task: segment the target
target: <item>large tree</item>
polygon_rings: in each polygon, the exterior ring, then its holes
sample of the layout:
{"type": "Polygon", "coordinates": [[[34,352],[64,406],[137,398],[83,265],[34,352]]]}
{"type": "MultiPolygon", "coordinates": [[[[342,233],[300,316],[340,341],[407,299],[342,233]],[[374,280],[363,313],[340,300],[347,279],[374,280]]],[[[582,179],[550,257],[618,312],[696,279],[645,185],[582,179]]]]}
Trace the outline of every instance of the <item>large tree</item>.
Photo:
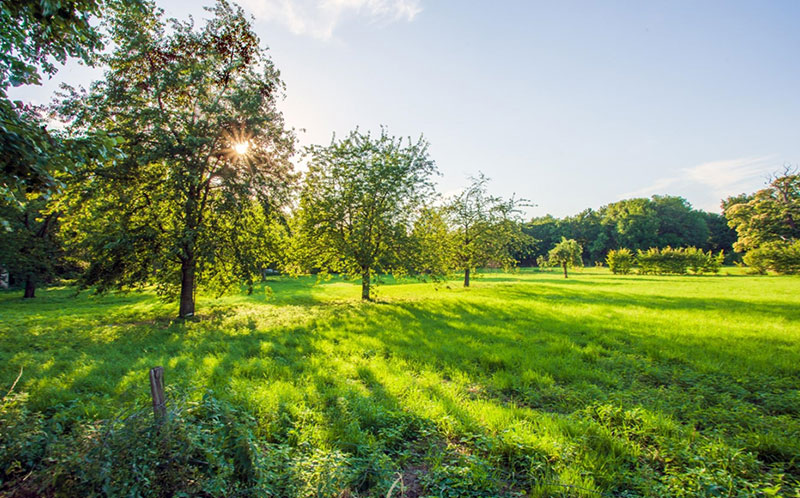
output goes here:
{"type": "Polygon", "coordinates": [[[727,198],[721,203],[730,227],[736,230],[738,237],[734,247],[737,251],[744,252],[772,242],[789,244],[800,239],[800,176],[796,169],[787,167],[783,173],[773,177],[767,187],[749,195],[744,194],[727,198]]]}
{"type": "Polygon", "coordinates": [[[514,198],[506,199],[488,193],[488,178],[481,173],[477,177],[472,178],[469,186],[447,202],[446,209],[450,219],[454,240],[454,266],[464,274],[464,286],[469,288],[471,271],[491,263],[501,266],[508,266],[515,263],[512,253],[516,243],[525,236],[521,229],[519,216],[520,208],[527,201],[514,198]]]}
{"type": "Polygon", "coordinates": [[[416,141],[395,138],[382,129],[378,136],[356,130],[340,141],[334,138],[329,146],[312,146],[309,151],[311,156],[300,199],[300,234],[305,266],[362,277],[362,299],[369,301],[371,277],[378,272],[410,271],[415,258],[410,254],[412,229],[425,203],[433,193],[432,175],[437,171],[434,162],[428,157],[428,143],[422,138],[416,141]]]}
{"type": "Polygon", "coordinates": [[[191,21],[164,20],[162,12],[149,3],[142,10],[123,12],[110,29],[115,49],[104,61],[108,66],[104,79],[95,83],[85,95],[74,92],[63,104],[63,111],[75,119],[76,129],[100,128],[117,137],[124,157],[84,172],[81,194],[77,196],[76,241],[91,263],[83,283],[104,289],[156,282],[160,291],[170,296],[179,291],[179,317],[193,316],[195,309],[195,290],[198,284],[219,281],[219,273],[249,275],[251,270],[235,270],[253,262],[249,244],[230,244],[241,220],[237,214],[259,202],[267,216],[274,216],[287,201],[293,177],[289,160],[294,148],[294,134],[287,130],[276,103],[284,88],[278,72],[241,9],[221,0],[209,11],[212,16],[199,30],[191,21]]]}

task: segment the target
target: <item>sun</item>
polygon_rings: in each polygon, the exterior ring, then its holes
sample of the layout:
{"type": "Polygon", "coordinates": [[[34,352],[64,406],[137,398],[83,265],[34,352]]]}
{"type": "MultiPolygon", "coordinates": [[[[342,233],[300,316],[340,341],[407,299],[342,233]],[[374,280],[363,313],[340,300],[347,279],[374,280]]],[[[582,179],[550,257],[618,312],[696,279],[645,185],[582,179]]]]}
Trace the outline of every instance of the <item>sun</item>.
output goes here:
{"type": "Polygon", "coordinates": [[[242,155],[246,154],[249,148],[249,143],[247,142],[238,142],[233,145],[233,148],[237,155],[242,155]]]}

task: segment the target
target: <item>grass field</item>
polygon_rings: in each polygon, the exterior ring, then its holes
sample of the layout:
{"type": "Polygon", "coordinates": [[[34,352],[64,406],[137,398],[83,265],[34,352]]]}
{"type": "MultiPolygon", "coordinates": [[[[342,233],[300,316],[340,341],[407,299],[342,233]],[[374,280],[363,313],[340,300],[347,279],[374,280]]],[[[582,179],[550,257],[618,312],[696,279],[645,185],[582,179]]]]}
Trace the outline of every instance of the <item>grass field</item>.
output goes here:
{"type": "Polygon", "coordinates": [[[176,308],[145,292],[95,297],[63,287],[40,292],[35,300],[22,301],[17,293],[0,293],[0,381],[10,386],[22,366],[25,372],[15,390],[29,393],[29,408],[66,420],[104,418],[145,406],[149,398],[148,367],[164,365],[167,384],[176,391],[198,399],[206,388],[255,417],[258,437],[284,459],[274,483],[276,496],[385,496],[394,482],[394,496],[800,496],[800,278],[738,275],[693,277],[615,276],[601,269],[587,269],[563,279],[558,273],[488,273],[475,280],[472,288],[431,283],[391,282],[378,288],[377,303],[360,303],[360,287],[352,281],[274,278],[251,296],[200,297],[197,320],[175,321],[176,308]]]}

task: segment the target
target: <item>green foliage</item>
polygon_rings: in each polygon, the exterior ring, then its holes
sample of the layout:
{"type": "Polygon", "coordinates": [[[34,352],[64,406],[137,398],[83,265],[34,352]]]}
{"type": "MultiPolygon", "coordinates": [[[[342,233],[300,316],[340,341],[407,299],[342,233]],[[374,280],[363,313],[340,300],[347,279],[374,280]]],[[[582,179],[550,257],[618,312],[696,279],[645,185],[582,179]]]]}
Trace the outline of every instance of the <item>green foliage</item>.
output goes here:
{"type": "Polygon", "coordinates": [[[362,298],[370,299],[370,280],[375,272],[399,273],[418,272],[412,265],[416,258],[410,251],[414,248],[409,237],[422,209],[433,193],[432,175],[437,172],[434,162],[428,157],[428,143],[421,137],[415,142],[390,136],[383,127],[378,137],[355,130],[342,140],[333,139],[329,146],[312,146],[309,150],[312,157],[304,181],[300,199],[298,245],[301,268],[316,268],[362,278],[362,298]]]}
{"type": "Polygon", "coordinates": [[[744,257],[744,263],[750,267],[756,273],[764,274],[768,271],[773,271],[780,274],[794,274],[800,272],[800,240],[797,240],[792,243],[782,242],[769,242],[747,252],[744,257]]]}
{"type": "Polygon", "coordinates": [[[213,17],[197,30],[192,22],[164,21],[162,13],[149,4],[143,10],[126,10],[116,18],[111,30],[115,51],[103,60],[109,66],[104,80],[94,83],[86,96],[74,93],[61,105],[61,112],[75,119],[75,130],[100,129],[117,137],[123,155],[118,160],[101,162],[83,173],[71,197],[75,214],[70,231],[75,234],[75,251],[84,252],[89,265],[82,284],[103,290],[155,283],[163,296],[180,296],[179,317],[193,315],[195,288],[217,284],[228,287],[238,278],[250,283],[264,256],[253,253],[263,247],[258,240],[265,228],[251,225],[281,217],[294,180],[289,159],[293,152],[294,134],[286,130],[276,104],[283,87],[278,72],[258,40],[244,11],[221,0],[210,11],[213,17]],[[248,146],[245,153],[236,152],[236,144],[248,146]]]}
{"type": "Polygon", "coordinates": [[[736,229],[738,239],[734,245],[737,251],[749,251],[771,242],[791,242],[800,239],[800,174],[796,174],[791,168],[787,168],[782,175],[776,175],[765,189],[760,190],[753,194],[731,197],[723,201],[723,208],[730,227],[736,229]]]}
{"type": "Polygon", "coordinates": [[[21,479],[36,467],[44,457],[51,437],[47,429],[44,418],[40,413],[33,413],[26,407],[27,395],[23,394],[9,393],[0,400],[0,484],[21,479]]]}
{"type": "Polygon", "coordinates": [[[576,215],[560,219],[549,216],[533,219],[522,228],[525,232],[541,242],[535,248],[531,257],[526,259],[520,254],[516,256],[527,264],[532,263],[538,255],[545,254],[564,237],[575,239],[583,248],[582,257],[585,262],[603,261],[610,250],[625,248],[634,252],[652,247],[663,248],[669,246],[693,246],[706,250],[732,252],[732,244],[735,240],[735,232],[727,226],[725,218],[715,214],[696,210],[684,198],[671,196],[654,196],[650,199],[642,198],[625,200],[609,204],[597,210],[587,209],[576,215]]]}
{"type": "Polygon", "coordinates": [[[453,240],[448,224],[446,214],[442,208],[427,207],[422,210],[419,217],[415,220],[410,240],[411,247],[408,253],[413,259],[411,266],[419,276],[440,280],[450,273],[455,256],[453,240]]]}
{"type": "Polygon", "coordinates": [[[512,198],[506,200],[488,193],[488,178],[481,173],[476,178],[472,178],[470,186],[447,201],[445,209],[449,219],[453,239],[452,244],[454,257],[452,265],[455,270],[465,272],[464,286],[469,286],[469,273],[478,268],[489,266],[509,268],[517,262],[511,253],[524,253],[525,248],[533,243],[532,239],[521,231],[519,215],[521,207],[527,205],[527,200],[512,198]]]}
{"type": "Polygon", "coordinates": [[[677,274],[682,275],[690,271],[695,274],[710,273],[718,273],[724,259],[724,254],[721,252],[715,255],[710,251],[706,252],[693,247],[685,248],[675,248],[667,247],[662,249],[651,248],[646,251],[638,251],[636,258],[640,274],[677,274]]]}
{"type": "Polygon", "coordinates": [[[63,262],[63,250],[57,237],[59,212],[53,210],[46,196],[32,193],[26,195],[22,204],[0,202],[0,218],[7,220],[7,230],[0,238],[0,267],[7,270],[16,283],[26,285],[25,297],[34,297],[35,285],[46,283],[54,277],[59,263],[63,262]]]}
{"type": "MultiPolygon", "coordinates": [[[[17,101],[12,103],[7,96],[8,87],[41,84],[41,74],[52,75],[56,72],[56,63],[64,63],[70,56],[90,65],[95,61],[96,52],[103,47],[96,21],[112,6],[120,7],[117,2],[100,0],[82,0],[66,2],[47,0],[19,0],[0,2],[0,39],[3,49],[0,53],[0,163],[0,199],[7,203],[22,203],[26,195],[32,193],[47,193],[59,187],[54,175],[58,171],[70,171],[72,164],[63,160],[65,145],[62,137],[47,130],[40,109],[17,101]]],[[[135,9],[139,2],[126,2],[126,8],[135,9]]]]}
{"type": "Polygon", "coordinates": [[[617,250],[610,250],[606,257],[606,261],[610,270],[615,274],[629,274],[634,263],[634,255],[628,248],[622,248],[617,250]]]}
{"type": "Polygon", "coordinates": [[[549,251],[548,256],[549,263],[554,266],[560,266],[563,268],[564,276],[567,279],[567,267],[582,267],[582,261],[581,257],[582,249],[581,247],[575,240],[562,238],[562,241],[549,251]]]}

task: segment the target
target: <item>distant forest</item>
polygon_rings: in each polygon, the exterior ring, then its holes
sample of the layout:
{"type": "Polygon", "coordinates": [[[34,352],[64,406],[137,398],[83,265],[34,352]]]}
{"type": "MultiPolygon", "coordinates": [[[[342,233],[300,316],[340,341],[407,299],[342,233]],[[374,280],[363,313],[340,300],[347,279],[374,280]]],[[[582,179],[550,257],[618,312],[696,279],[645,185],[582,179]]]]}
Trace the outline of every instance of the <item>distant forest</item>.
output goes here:
{"type": "Polygon", "coordinates": [[[633,251],[668,247],[694,247],[715,252],[724,251],[726,264],[730,264],[741,259],[741,255],[733,252],[733,244],[737,239],[736,231],[728,226],[725,216],[696,209],[683,197],[654,195],[650,198],[635,198],[611,203],[596,210],[588,208],[573,216],[558,218],[549,215],[533,218],[522,227],[523,232],[536,241],[516,248],[514,256],[521,266],[533,266],[539,256],[545,256],[563,238],[574,239],[581,245],[584,264],[590,265],[603,261],[610,250],[627,248],[633,251]]]}

